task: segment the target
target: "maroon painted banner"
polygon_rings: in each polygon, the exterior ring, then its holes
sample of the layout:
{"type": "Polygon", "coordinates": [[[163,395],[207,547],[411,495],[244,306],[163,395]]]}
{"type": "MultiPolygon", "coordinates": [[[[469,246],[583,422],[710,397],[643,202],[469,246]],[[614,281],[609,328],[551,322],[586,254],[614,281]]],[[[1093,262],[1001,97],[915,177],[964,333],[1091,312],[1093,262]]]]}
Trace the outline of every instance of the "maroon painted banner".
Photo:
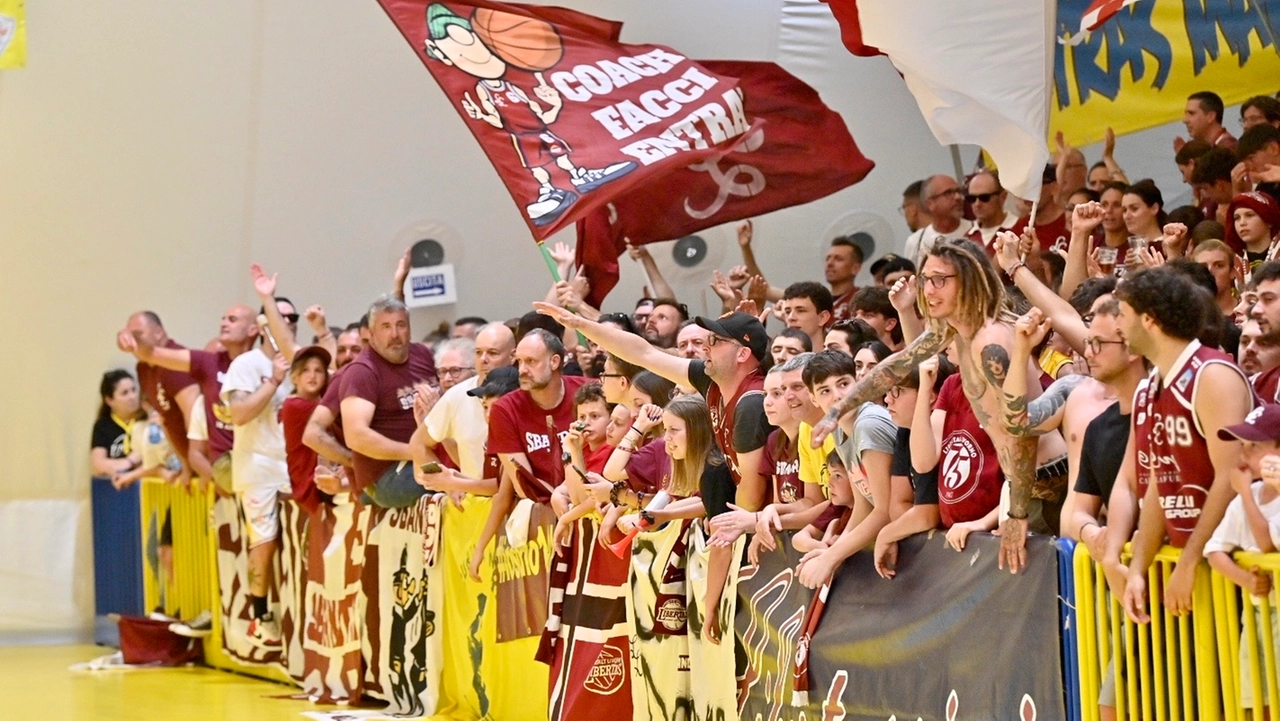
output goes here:
{"type": "Polygon", "coordinates": [[[687,165],[722,155],[750,129],[739,82],[663,46],[619,44],[620,24],[568,9],[487,2],[429,2],[425,0],[378,0],[456,108],[501,177],[534,236],[539,241],[648,182],[687,165]]]}
{"type": "Polygon", "coordinates": [[[628,242],[638,245],[683,237],[706,228],[817,200],[863,180],[875,165],[861,153],[840,115],[824,104],[815,90],[774,63],[743,61],[700,61],[710,72],[737,78],[745,98],[744,112],[751,129],[724,156],[694,163],[643,185],[585,217],[578,225],[577,263],[585,269],[592,289],[588,302],[597,307],[618,279],[617,259],[628,242]]]}

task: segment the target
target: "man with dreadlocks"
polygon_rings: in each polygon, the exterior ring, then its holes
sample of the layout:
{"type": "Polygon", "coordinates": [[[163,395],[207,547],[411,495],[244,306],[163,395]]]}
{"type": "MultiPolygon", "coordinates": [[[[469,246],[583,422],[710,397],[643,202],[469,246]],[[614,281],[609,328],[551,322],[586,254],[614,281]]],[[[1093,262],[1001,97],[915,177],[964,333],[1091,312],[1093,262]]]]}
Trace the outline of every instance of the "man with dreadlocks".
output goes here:
{"type": "MultiPolygon", "coordinates": [[[[960,368],[964,393],[995,447],[1000,466],[1010,484],[1008,519],[1001,528],[1002,543],[999,564],[1015,573],[1026,564],[1025,540],[1029,525],[1038,532],[1057,532],[1057,514],[1066,493],[1066,445],[1058,431],[1043,433],[1040,425],[1063,405],[1073,382],[1060,382],[1042,394],[1031,395],[1013,403],[1001,391],[1010,364],[1009,351],[1014,339],[1013,316],[1005,306],[1005,293],[997,270],[984,250],[969,240],[942,240],[927,252],[922,263],[916,301],[927,320],[927,329],[906,348],[884,360],[848,391],[813,428],[812,441],[815,445],[836,428],[839,418],[870,400],[881,398],[917,365],[955,342],[955,364],[960,368]]],[[[1002,231],[995,242],[1019,243],[1016,235],[1002,231]]],[[[1020,262],[1010,269],[1010,276],[1026,268],[1020,262]]]]}

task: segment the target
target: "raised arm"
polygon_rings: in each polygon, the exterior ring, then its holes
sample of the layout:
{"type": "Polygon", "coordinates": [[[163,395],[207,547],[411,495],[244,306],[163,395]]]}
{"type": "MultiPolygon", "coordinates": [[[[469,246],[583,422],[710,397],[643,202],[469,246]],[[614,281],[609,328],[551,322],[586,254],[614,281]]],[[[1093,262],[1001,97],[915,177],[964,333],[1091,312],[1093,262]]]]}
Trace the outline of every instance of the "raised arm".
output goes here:
{"type": "Polygon", "coordinates": [[[642,246],[632,246],[628,240],[627,245],[628,254],[631,259],[640,263],[656,298],[676,298],[675,291],[662,274],[650,252],[642,246]]]}
{"type": "Polygon", "coordinates": [[[917,292],[917,277],[913,274],[895,281],[889,293],[891,303],[898,312],[898,321],[903,333],[904,343],[911,343],[923,333],[925,325],[918,313],[916,304],[917,292]]]}
{"type": "Polygon", "coordinates": [[[255,263],[250,266],[250,275],[263,308],[263,312],[267,319],[267,330],[275,340],[277,346],[287,361],[291,362],[299,346],[294,334],[279,311],[274,294],[277,286],[278,272],[268,275],[259,264],[255,263]]]}
{"type": "Polygon", "coordinates": [[[152,346],[139,342],[128,330],[120,330],[117,335],[117,348],[123,352],[132,354],[140,361],[159,367],[185,373],[189,372],[191,367],[191,355],[189,350],[184,348],[176,349],[152,346]]]}
{"type": "Polygon", "coordinates": [[[996,260],[1003,270],[1013,279],[1015,284],[1032,305],[1040,309],[1053,323],[1054,330],[1077,352],[1083,354],[1088,329],[1073,307],[1041,282],[1020,259],[1018,248],[1019,239],[1012,232],[999,232],[994,242],[997,251],[996,260]]]}
{"type": "Polygon", "coordinates": [[[1058,296],[1063,299],[1069,299],[1075,291],[1088,277],[1088,256],[1090,252],[1091,235],[1101,222],[1104,213],[1099,203],[1091,201],[1077,206],[1073,209],[1071,224],[1072,230],[1063,277],[1058,296]]]}
{"type": "Polygon", "coordinates": [[[849,389],[844,397],[835,404],[812,429],[811,441],[816,448],[835,429],[839,418],[866,402],[881,399],[895,385],[908,375],[911,370],[946,346],[955,332],[947,324],[931,323],[922,334],[902,350],[888,357],[872,369],[864,378],[849,389]]]}
{"type": "MultiPolygon", "coordinates": [[[[737,228],[737,237],[745,265],[750,276],[758,276],[764,279],[764,274],[760,268],[754,254],[752,246],[753,234],[753,224],[749,219],[741,222],[737,228]]],[[[769,285],[766,296],[769,301],[776,301],[781,300],[784,293],[783,289],[769,285]]]]}
{"type": "Polygon", "coordinates": [[[671,355],[652,346],[641,336],[624,331],[613,326],[588,320],[559,307],[545,303],[534,303],[534,308],[540,313],[556,320],[569,329],[577,331],[598,344],[606,351],[615,355],[630,363],[643,367],[681,386],[687,387],[691,385],[688,374],[690,360],[671,355]]]}
{"type": "Polygon", "coordinates": [[[1028,369],[1031,364],[1030,356],[1032,348],[1040,344],[1050,329],[1051,323],[1038,308],[1033,308],[1016,322],[1008,372],[1001,387],[1002,401],[1002,419],[1005,430],[1015,436],[1040,435],[1060,427],[1067,399],[1071,391],[1085,379],[1083,375],[1071,375],[1057,380],[1034,400],[1028,402],[1028,369]]]}

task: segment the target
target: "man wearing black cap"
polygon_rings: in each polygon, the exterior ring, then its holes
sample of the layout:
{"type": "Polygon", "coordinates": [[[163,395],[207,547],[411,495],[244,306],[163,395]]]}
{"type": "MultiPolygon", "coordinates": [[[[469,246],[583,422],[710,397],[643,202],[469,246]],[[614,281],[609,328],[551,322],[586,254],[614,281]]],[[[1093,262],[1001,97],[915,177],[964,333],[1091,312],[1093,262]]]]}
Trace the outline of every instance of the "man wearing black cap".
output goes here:
{"type": "Polygon", "coordinates": [[[873,277],[875,286],[891,288],[897,280],[908,275],[913,275],[916,269],[915,264],[910,260],[897,254],[889,253],[874,261],[869,268],[873,277]]]}
{"type": "Polygon", "coordinates": [[[554,318],[567,327],[578,331],[607,351],[630,363],[641,366],[681,386],[695,388],[707,400],[717,444],[725,456],[737,487],[737,505],[752,512],[762,506],[765,489],[759,467],[763,446],[771,429],[763,410],[763,378],[759,365],[768,350],[768,335],[759,320],[745,313],[734,312],[717,319],[697,317],[695,323],[711,333],[706,342],[706,360],[675,357],[652,346],[636,335],[574,315],[561,308],[543,303],[534,303],[538,311],[554,318]]]}
{"type": "MultiPolygon", "coordinates": [[[[415,458],[416,479],[423,487],[438,491],[465,493],[474,495],[493,496],[499,491],[500,462],[497,455],[489,453],[482,447],[483,462],[476,471],[456,470],[442,465],[438,473],[428,473],[422,469],[424,463],[415,458]]],[[[519,373],[513,366],[503,366],[488,372],[483,382],[468,389],[459,389],[467,398],[480,404],[486,426],[490,410],[495,402],[503,396],[519,389],[519,373]]],[[[482,550],[487,545],[488,537],[478,546],[482,550]]]]}

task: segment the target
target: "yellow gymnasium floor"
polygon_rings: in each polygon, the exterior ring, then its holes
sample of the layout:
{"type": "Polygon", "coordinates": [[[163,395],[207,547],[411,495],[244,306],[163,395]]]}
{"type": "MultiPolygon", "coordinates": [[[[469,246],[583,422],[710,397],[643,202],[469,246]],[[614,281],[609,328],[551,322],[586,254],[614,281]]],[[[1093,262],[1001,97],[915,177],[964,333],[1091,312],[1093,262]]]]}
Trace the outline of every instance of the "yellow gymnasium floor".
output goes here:
{"type": "Polygon", "coordinates": [[[0,647],[0,719],[29,721],[210,721],[303,721],[303,711],[338,710],[334,707],[319,707],[307,702],[276,697],[297,692],[295,688],[202,667],[175,669],[116,670],[93,672],[71,672],[67,667],[105,654],[111,650],[95,646],[46,646],[0,647]]]}

